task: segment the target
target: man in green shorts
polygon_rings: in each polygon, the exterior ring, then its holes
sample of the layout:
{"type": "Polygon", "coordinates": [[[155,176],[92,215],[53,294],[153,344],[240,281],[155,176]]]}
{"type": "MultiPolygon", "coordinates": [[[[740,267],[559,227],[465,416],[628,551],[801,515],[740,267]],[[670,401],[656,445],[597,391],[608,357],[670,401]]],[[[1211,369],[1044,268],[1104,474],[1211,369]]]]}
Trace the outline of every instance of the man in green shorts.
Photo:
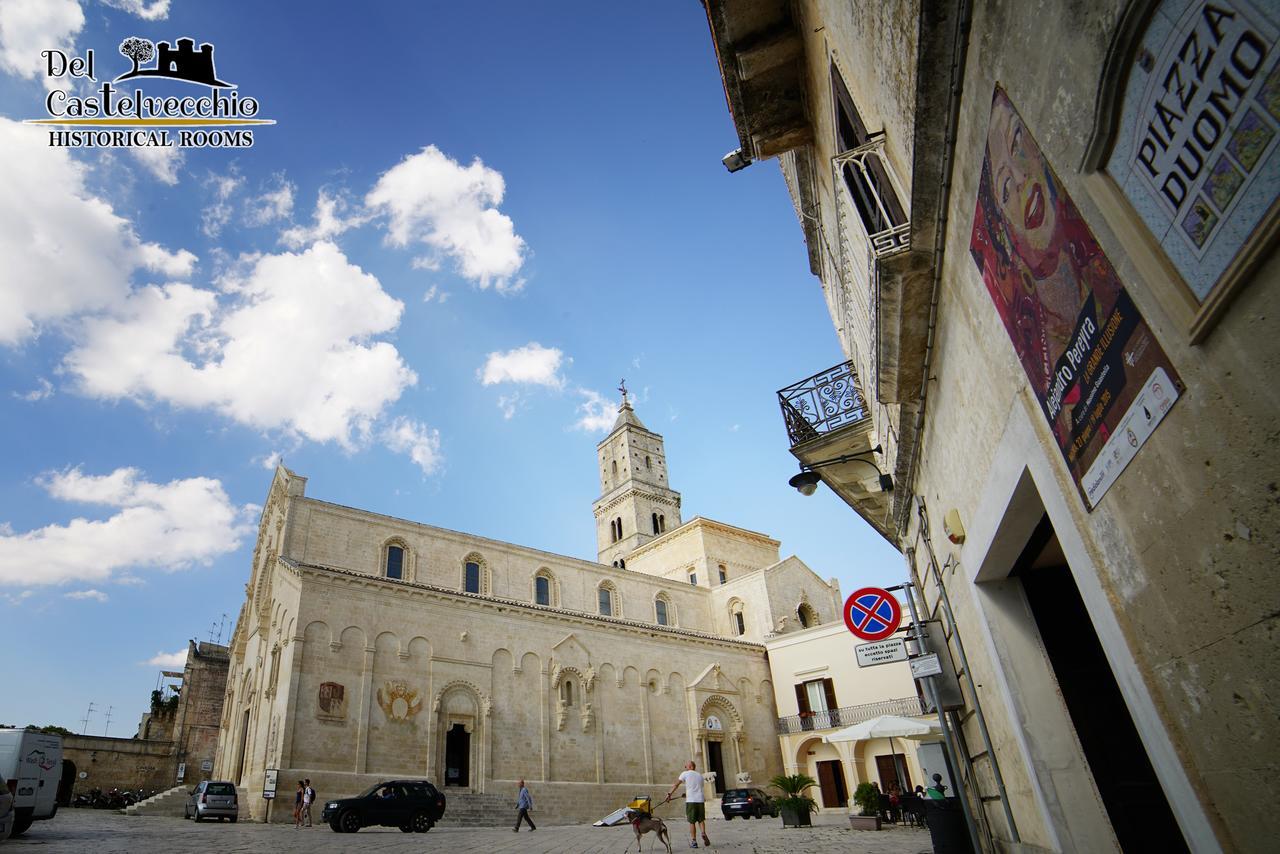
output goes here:
{"type": "Polygon", "coordinates": [[[710,846],[710,841],[706,833],[704,783],[702,775],[697,772],[693,761],[689,761],[668,793],[667,798],[669,801],[681,784],[685,785],[686,816],[690,829],[690,848],[698,848],[697,837],[697,825],[701,824],[703,846],[710,846]]]}

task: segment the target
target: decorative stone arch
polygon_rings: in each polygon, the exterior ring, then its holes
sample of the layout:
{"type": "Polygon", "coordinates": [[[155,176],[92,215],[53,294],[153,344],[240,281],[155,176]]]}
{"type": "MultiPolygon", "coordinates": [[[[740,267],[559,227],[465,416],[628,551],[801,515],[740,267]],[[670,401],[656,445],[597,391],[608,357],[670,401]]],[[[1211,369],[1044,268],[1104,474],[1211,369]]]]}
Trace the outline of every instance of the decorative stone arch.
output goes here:
{"type": "Polygon", "coordinates": [[[726,716],[721,718],[725,724],[725,728],[731,731],[741,731],[744,727],[744,722],[736,707],[728,698],[718,694],[713,694],[702,702],[699,712],[699,728],[705,730],[707,717],[719,710],[726,716]]]}
{"type": "Polygon", "coordinates": [[[735,596],[729,599],[726,605],[729,619],[730,633],[735,636],[742,636],[746,634],[746,606],[742,599],[735,596]]]}
{"type": "Polygon", "coordinates": [[[397,580],[410,581],[415,580],[414,565],[414,553],[406,540],[399,536],[391,536],[380,545],[376,574],[384,578],[393,578],[388,574],[390,570],[388,561],[392,548],[399,548],[401,552],[400,576],[397,580]]]}
{"type": "Polygon", "coordinates": [[[597,612],[604,616],[609,616],[621,618],[623,615],[622,598],[616,584],[608,579],[604,579],[597,584],[596,589],[596,602],[597,612]],[[600,593],[605,590],[609,591],[611,604],[610,613],[606,614],[600,609],[601,599],[600,593]]]}
{"type": "Polygon", "coordinates": [[[451,785],[448,778],[447,749],[451,730],[458,726],[466,734],[468,743],[466,760],[467,778],[466,788],[479,792],[485,791],[487,770],[491,763],[491,738],[488,725],[492,709],[492,700],[474,683],[461,679],[452,679],[437,692],[433,701],[428,739],[434,746],[432,753],[433,761],[429,762],[428,775],[440,779],[445,787],[451,785]]]}
{"type": "Polygon", "coordinates": [[[459,590],[467,592],[467,570],[469,564],[475,564],[478,568],[478,595],[490,595],[491,589],[491,569],[487,560],[478,552],[472,551],[463,558],[459,566],[459,590]]]}
{"type": "Polygon", "coordinates": [[[821,624],[821,618],[817,610],[806,600],[802,598],[796,609],[796,614],[801,628],[810,628],[821,624]]]}
{"type": "Polygon", "coordinates": [[[676,607],[670,596],[664,591],[658,591],[653,598],[653,615],[656,623],[669,627],[678,625],[676,607]],[[658,609],[660,604],[663,606],[662,610],[658,609]]]}
{"type": "Polygon", "coordinates": [[[553,571],[548,567],[542,566],[535,572],[530,581],[531,587],[530,593],[532,602],[536,604],[544,604],[549,607],[560,607],[560,593],[559,582],[553,571]],[[547,603],[538,603],[538,582],[539,578],[545,578],[547,586],[547,603]]]}
{"type": "Polygon", "coordinates": [[[697,737],[697,753],[701,756],[703,772],[712,771],[710,743],[718,743],[721,747],[721,761],[724,779],[717,782],[717,790],[732,788],[737,785],[739,775],[747,770],[743,764],[744,722],[735,705],[723,695],[713,693],[700,704],[696,731],[697,737]],[[721,727],[707,726],[717,720],[721,723],[721,727]],[[724,749],[725,741],[729,742],[729,750],[724,749]]]}

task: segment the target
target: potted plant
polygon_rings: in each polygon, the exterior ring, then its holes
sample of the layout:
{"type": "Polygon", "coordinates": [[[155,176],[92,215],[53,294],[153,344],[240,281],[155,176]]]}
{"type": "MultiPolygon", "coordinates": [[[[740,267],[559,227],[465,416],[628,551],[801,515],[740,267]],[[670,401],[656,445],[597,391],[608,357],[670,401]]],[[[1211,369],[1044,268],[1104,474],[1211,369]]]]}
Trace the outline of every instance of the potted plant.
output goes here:
{"type": "Polygon", "coordinates": [[[860,810],[859,814],[849,816],[851,828],[857,830],[881,830],[881,820],[879,814],[879,795],[874,786],[867,781],[859,784],[854,794],[853,800],[860,810]]]}
{"type": "Polygon", "coordinates": [[[806,795],[804,791],[818,784],[813,778],[802,773],[787,775],[780,775],[773,777],[769,784],[783,793],[776,801],[782,816],[784,827],[811,826],[810,814],[818,807],[814,799],[806,795]]]}

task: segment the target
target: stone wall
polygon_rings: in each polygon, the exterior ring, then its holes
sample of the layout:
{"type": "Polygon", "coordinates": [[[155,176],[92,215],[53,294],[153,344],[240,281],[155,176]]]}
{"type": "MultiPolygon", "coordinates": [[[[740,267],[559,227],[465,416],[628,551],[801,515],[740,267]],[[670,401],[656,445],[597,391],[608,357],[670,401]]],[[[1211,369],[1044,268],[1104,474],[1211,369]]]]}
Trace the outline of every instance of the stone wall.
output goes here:
{"type": "Polygon", "coordinates": [[[177,764],[172,742],[79,735],[63,736],[63,758],[75,764],[77,773],[72,796],[97,788],[105,791],[114,788],[134,790],[138,789],[162,791],[176,785],[177,764]]]}

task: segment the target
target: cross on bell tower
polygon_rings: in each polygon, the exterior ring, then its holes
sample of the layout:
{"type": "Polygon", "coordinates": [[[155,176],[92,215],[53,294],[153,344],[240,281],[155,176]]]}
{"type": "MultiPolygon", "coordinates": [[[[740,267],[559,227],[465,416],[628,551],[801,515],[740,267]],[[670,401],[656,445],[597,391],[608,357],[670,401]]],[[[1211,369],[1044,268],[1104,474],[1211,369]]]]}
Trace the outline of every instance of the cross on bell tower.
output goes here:
{"type": "Polygon", "coordinates": [[[601,495],[593,505],[597,531],[599,562],[624,567],[626,556],[641,545],[680,525],[680,494],[669,487],[663,436],[647,429],[635,413],[623,378],[618,388],[622,396],[617,418],[608,436],[597,445],[597,461],[600,468],[601,495]]]}

